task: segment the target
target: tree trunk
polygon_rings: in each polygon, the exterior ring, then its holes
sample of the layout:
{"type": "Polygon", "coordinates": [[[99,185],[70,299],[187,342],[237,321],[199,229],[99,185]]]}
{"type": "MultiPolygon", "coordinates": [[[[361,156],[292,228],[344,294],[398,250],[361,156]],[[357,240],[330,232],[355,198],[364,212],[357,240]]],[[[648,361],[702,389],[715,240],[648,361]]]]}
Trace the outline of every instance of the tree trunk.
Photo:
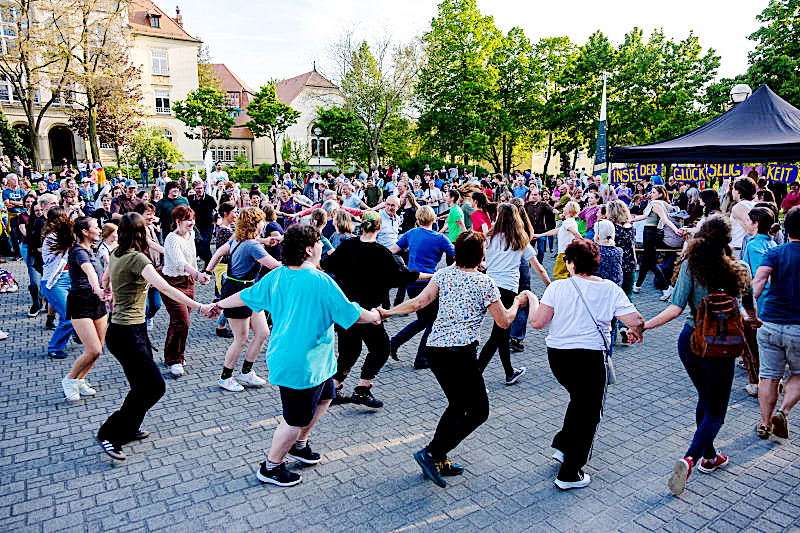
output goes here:
{"type": "Polygon", "coordinates": [[[32,168],[42,168],[39,152],[38,140],[38,136],[36,131],[32,124],[28,124],[28,134],[30,145],[31,153],[30,155],[32,164],[32,168]]]}
{"type": "Polygon", "coordinates": [[[88,132],[92,159],[95,163],[100,161],[97,131],[97,102],[93,90],[87,91],[88,132]]]}
{"type": "Polygon", "coordinates": [[[552,148],[552,143],[553,135],[551,130],[548,135],[547,154],[544,167],[544,174],[545,182],[547,181],[548,169],[551,158],[552,148]]]}
{"type": "Polygon", "coordinates": [[[572,164],[572,169],[575,169],[578,155],[578,150],[577,148],[573,151],[572,164]]]}
{"type": "Polygon", "coordinates": [[[116,164],[117,167],[120,167],[120,158],[119,145],[118,143],[114,143],[114,147],[116,164]]]}

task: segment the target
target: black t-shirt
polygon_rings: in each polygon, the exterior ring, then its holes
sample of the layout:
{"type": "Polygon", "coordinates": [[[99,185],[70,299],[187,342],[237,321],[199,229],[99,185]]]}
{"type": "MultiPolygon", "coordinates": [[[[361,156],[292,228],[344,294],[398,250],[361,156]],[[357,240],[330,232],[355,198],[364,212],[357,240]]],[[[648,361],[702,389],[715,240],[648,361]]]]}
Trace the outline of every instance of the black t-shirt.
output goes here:
{"type": "Polygon", "coordinates": [[[102,228],[103,224],[110,222],[111,218],[111,213],[110,213],[101,207],[97,209],[93,212],[91,216],[96,219],[100,228],[102,228]]]}
{"type": "Polygon", "coordinates": [[[410,284],[418,279],[420,273],[409,270],[398,262],[390,251],[376,242],[364,242],[356,237],[342,242],[333,253],[323,258],[322,268],[333,275],[346,296],[366,309],[370,309],[380,306],[384,300],[390,288],[410,284]]]}
{"type": "Polygon", "coordinates": [[[100,265],[95,254],[91,251],[79,245],[75,245],[69,250],[68,259],[68,267],[71,284],[71,291],[83,289],[91,290],[91,286],[85,272],[81,269],[81,265],[88,262],[91,263],[98,276],[98,281],[102,273],[100,265]]]}

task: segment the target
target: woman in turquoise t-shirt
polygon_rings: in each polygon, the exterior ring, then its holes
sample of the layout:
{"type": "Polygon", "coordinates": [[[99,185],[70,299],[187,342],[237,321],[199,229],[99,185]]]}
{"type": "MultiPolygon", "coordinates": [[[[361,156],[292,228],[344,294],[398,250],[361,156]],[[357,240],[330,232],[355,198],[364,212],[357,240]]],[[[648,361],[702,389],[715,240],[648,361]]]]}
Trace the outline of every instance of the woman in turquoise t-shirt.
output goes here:
{"type": "Polygon", "coordinates": [[[368,311],[347,299],[335,281],[318,269],[322,251],[322,236],[316,228],[306,224],[295,224],[286,231],[282,244],[282,259],[285,266],[273,270],[254,285],[218,302],[215,306],[222,309],[246,306],[255,312],[268,311],[273,317],[273,331],[266,355],[270,382],[279,387],[283,409],[283,420],[275,431],[266,461],[261,463],[257,476],[261,482],[284,486],[296,485],[302,481],[301,475],[287,470],[284,461],[286,457],[307,464],[319,464],[320,454],[311,451],[307,441],[311,430],[327,409],[335,394],[332,378],[338,366],[334,350],[334,322],[346,329],[357,323],[380,323],[381,318],[376,310],[368,311]]]}

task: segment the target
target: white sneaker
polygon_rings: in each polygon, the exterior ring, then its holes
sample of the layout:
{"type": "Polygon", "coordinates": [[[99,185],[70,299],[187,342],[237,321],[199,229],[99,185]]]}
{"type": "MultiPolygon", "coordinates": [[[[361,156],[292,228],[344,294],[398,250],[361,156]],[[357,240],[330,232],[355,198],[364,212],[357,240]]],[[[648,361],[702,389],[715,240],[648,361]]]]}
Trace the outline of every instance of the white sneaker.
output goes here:
{"type": "Polygon", "coordinates": [[[0,340],[4,340],[8,338],[9,336],[9,334],[3,331],[0,331],[0,340]]]}
{"type": "Polygon", "coordinates": [[[225,379],[219,378],[218,381],[218,385],[222,388],[229,391],[234,392],[239,392],[244,390],[244,387],[236,381],[233,377],[230,377],[225,379]]]}
{"type": "Polygon", "coordinates": [[[632,290],[632,292],[637,294],[640,293],[641,289],[639,286],[634,286],[632,290]]]}
{"type": "Polygon", "coordinates": [[[184,369],[182,364],[174,364],[170,366],[170,373],[171,373],[173,377],[179,377],[184,375],[184,369]]]}
{"type": "Polygon", "coordinates": [[[266,380],[257,376],[252,369],[249,373],[245,374],[240,373],[236,378],[237,381],[247,386],[258,387],[263,387],[267,382],[266,380]]]}
{"type": "Polygon", "coordinates": [[[554,481],[555,486],[563,491],[572,489],[577,488],[583,488],[589,485],[591,481],[591,478],[589,474],[583,472],[579,472],[580,479],[578,481],[570,482],[563,481],[556,478],[554,481]]]}
{"type": "Polygon", "coordinates": [[[92,396],[96,395],[96,390],[87,383],[85,379],[79,379],[79,394],[86,396],[92,396]]]}
{"type": "Polygon", "coordinates": [[[6,293],[7,292],[11,293],[19,291],[18,290],[18,286],[16,285],[10,285],[7,289],[6,293]]]}
{"type": "Polygon", "coordinates": [[[758,384],[747,384],[745,387],[746,392],[752,397],[758,397],[758,384]]]}
{"type": "Polygon", "coordinates": [[[552,455],[551,458],[562,464],[563,464],[564,460],[564,455],[563,451],[556,449],[552,455]]]}
{"type": "Polygon", "coordinates": [[[62,380],[62,387],[65,397],[67,401],[76,401],[80,400],[80,391],[79,389],[81,380],[69,378],[70,377],[66,376],[62,380]]]}
{"type": "Polygon", "coordinates": [[[674,290],[675,289],[671,286],[666,289],[662,291],[662,294],[660,298],[661,301],[667,301],[672,295],[674,290]]]}

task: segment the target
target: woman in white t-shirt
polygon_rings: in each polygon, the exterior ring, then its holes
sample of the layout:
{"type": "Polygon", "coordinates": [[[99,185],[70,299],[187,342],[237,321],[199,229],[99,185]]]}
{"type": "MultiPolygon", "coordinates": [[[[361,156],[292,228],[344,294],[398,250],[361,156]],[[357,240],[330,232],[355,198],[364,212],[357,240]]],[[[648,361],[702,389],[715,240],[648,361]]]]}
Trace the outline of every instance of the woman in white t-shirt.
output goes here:
{"type": "Polygon", "coordinates": [[[563,209],[563,221],[561,226],[552,229],[542,234],[537,234],[532,236],[533,240],[543,237],[557,235],[558,254],[556,260],[553,272],[553,276],[555,280],[565,279],[569,276],[564,259],[564,253],[568,246],[576,239],[581,239],[582,237],[578,230],[578,226],[575,218],[580,211],[580,206],[576,201],[571,201],[566,203],[563,209]]]}
{"type": "MultiPolygon", "coordinates": [[[[521,259],[525,259],[537,273],[546,286],[550,284],[550,279],[537,258],[517,208],[511,204],[500,204],[497,208],[497,219],[487,235],[486,260],[486,273],[495,283],[499,289],[502,303],[506,307],[511,306],[519,290],[520,266],[521,259]]],[[[479,363],[482,373],[497,350],[500,354],[500,359],[504,369],[506,386],[514,384],[527,372],[525,367],[513,368],[510,358],[510,328],[503,328],[494,323],[491,335],[480,352],[479,363]]]]}
{"type": "Polygon", "coordinates": [[[539,330],[549,325],[549,333],[546,339],[549,363],[555,377],[571,396],[562,428],[553,439],[554,459],[563,463],[554,482],[557,487],[563,490],[586,487],[590,482],[590,476],[581,470],[588,460],[594,437],[602,413],[606,382],[606,373],[603,354],[606,344],[611,342],[611,322],[616,317],[629,327],[629,339],[633,342],[641,339],[644,319],[619,286],[596,276],[600,261],[600,253],[597,244],[585,239],[578,239],[568,246],[564,254],[565,262],[571,278],[554,281],[545,291],[540,304],[534,293],[528,292],[530,311],[530,325],[539,330]]]}

